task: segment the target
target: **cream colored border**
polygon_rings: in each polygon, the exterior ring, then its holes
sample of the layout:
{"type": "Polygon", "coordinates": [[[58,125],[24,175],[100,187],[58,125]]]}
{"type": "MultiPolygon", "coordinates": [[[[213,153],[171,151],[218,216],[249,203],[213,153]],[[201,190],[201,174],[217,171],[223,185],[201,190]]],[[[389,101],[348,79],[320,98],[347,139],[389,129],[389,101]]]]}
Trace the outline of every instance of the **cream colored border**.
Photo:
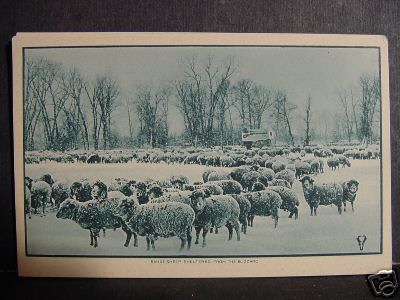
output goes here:
{"type": "MultiPolygon", "coordinates": [[[[83,277],[157,277],[161,278],[172,277],[256,277],[355,274],[363,274],[374,273],[383,269],[391,269],[392,261],[391,226],[391,204],[390,115],[388,65],[388,44],[385,36],[333,35],[277,34],[236,34],[204,33],[19,33],[13,40],[12,45],[13,49],[14,141],[15,197],[17,234],[18,268],[20,276],[83,277]],[[211,262],[207,263],[183,263],[186,259],[177,259],[179,263],[152,263],[150,258],[63,258],[25,257],[25,251],[23,167],[23,108],[22,47],[64,46],[149,45],[203,45],[287,45],[310,46],[372,46],[381,48],[382,112],[383,219],[383,255],[280,257],[257,258],[255,263],[234,263],[220,264],[214,259],[195,259],[211,262]]],[[[156,259],[165,261],[169,259],[156,259]]]]}

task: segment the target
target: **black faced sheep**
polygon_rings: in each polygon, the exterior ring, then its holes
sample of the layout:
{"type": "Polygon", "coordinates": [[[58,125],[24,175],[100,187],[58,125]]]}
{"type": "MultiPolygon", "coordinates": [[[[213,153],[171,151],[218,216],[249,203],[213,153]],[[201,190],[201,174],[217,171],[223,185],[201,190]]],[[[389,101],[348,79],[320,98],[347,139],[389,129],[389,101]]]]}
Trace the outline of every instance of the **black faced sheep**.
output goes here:
{"type": "Polygon", "coordinates": [[[250,212],[251,208],[251,204],[250,202],[245,196],[241,195],[230,195],[238,202],[240,210],[239,219],[239,221],[242,225],[241,230],[245,235],[247,232],[248,220],[248,216],[250,212]]]}
{"type": "Polygon", "coordinates": [[[271,190],[265,190],[261,191],[243,194],[251,203],[251,209],[249,213],[249,224],[252,228],[255,215],[256,216],[271,216],[274,220],[274,227],[276,228],[278,224],[279,214],[278,216],[278,211],[282,204],[282,200],[279,194],[271,190]]]}
{"type": "Polygon", "coordinates": [[[55,205],[58,209],[62,202],[68,198],[70,198],[70,190],[71,185],[69,181],[65,180],[62,180],[55,182],[52,187],[52,197],[54,200],[55,205]]]}
{"type": "Polygon", "coordinates": [[[43,181],[32,182],[31,195],[31,203],[32,207],[35,211],[36,214],[38,209],[40,205],[42,208],[41,212],[41,216],[45,216],[47,203],[51,203],[51,193],[52,193],[50,185],[47,182],[43,181]]]}
{"type": "MultiPolygon", "coordinates": [[[[83,203],[73,199],[67,199],[61,203],[60,207],[56,215],[57,218],[66,219],[71,219],[84,229],[90,230],[90,245],[96,247],[98,246],[97,238],[101,229],[107,228],[110,229],[115,229],[121,227],[127,236],[124,246],[128,247],[132,234],[132,232],[121,219],[120,217],[116,215],[116,210],[123,199],[109,198],[111,199],[93,200],[87,201],[83,203]]],[[[133,232],[135,241],[133,246],[137,246],[137,236],[133,232]]]]}
{"type": "Polygon", "coordinates": [[[358,189],[359,183],[357,180],[353,179],[349,180],[342,183],[343,191],[343,199],[344,211],[346,211],[346,203],[347,201],[351,203],[353,213],[354,211],[354,203],[358,189]]]}
{"type": "Polygon", "coordinates": [[[208,232],[212,227],[219,228],[223,226],[227,226],[229,233],[229,240],[233,239],[232,238],[234,228],[236,232],[238,242],[240,239],[240,227],[239,222],[240,208],[238,203],[235,199],[228,195],[219,195],[206,198],[204,191],[195,191],[191,197],[191,203],[196,215],[194,225],[196,232],[196,240],[195,244],[199,244],[199,236],[202,229],[203,231],[202,235],[203,237],[202,247],[206,247],[206,236],[208,232]]]}
{"type": "Polygon", "coordinates": [[[296,162],[295,163],[296,172],[295,175],[296,178],[300,178],[304,175],[306,175],[310,174],[311,170],[311,167],[309,163],[302,161],[298,161],[296,162]]]}
{"type": "Polygon", "coordinates": [[[223,192],[223,194],[240,194],[243,190],[243,189],[240,183],[234,180],[221,180],[219,181],[208,182],[203,185],[206,186],[207,186],[211,184],[215,184],[222,188],[223,192]]]}
{"type": "Polygon", "coordinates": [[[304,196],[309,206],[311,211],[311,215],[317,215],[317,209],[319,205],[329,205],[333,204],[337,206],[339,214],[341,214],[342,210],[343,193],[343,189],[341,185],[336,183],[315,184],[313,179],[309,176],[304,176],[301,180],[304,196]]]}
{"type": "Polygon", "coordinates": [[[267,188],[267,190],[271,190],[276,192],[280,195],[282,199],[282,203],[280,208],[284,210],[289,212],[289,218],[292,218],[293,215],[295,215],[295,219],[298,219],[298,207],[300,203],[298,198],[294,191],[292,189],[280,186],[272,186],[267,188]]]}
{"type": "Polygon", "coordinates": [[[148,203],[150,199],[146,189],[147,189],[147,184],[144,182],[137,182],[136,187],[137,188],[136,195],[137,200],[138,198],[139,204],[143,204],[148,203]]]}
{"type": "Polygon", "coordinates": [[[295,173],[291,170],[286,169],[281,171],[277,173],[276,172],[275,179],[282,179],[286,181],[290,184],[290,188],[293,184],[295,179],[295,173]]]}
{"type": "Polygon", "coordinates": [[[181,240],[181,245],[180,250],[184,249],[186,242],[188,251],[191,245],[191,227],[195,218],[195,214],[192,208],[188,205],[181,203],[174,202],[156,203],[151,203],[140,205],[133,199],[124,199],[118,208],[118,215],[124,220],[131,231],[141,236],[146,236],[147,246],[147,250],[150,250],[150,244],[153,249],[155,249],[154,240],[159,237],[169,238],[167,237],[178,236],[181,240]]]}
{"type": "Polygon", "coordinates": [[[71,198],[75,198],[77,200],[81,202],[92,200],[92,196],[91,195],[92,191],[92,187],[88,179],[84,179],[80,181],[73,182],[70,189],[70,194],[71,198]]]}
{"type": "Polygon", "coordinates": [[[51,175],[49,174],[45,174],[41,176],[40,180],[45,182],[49,184],[51,187],[54,183],[54,181],[51,175]]]}

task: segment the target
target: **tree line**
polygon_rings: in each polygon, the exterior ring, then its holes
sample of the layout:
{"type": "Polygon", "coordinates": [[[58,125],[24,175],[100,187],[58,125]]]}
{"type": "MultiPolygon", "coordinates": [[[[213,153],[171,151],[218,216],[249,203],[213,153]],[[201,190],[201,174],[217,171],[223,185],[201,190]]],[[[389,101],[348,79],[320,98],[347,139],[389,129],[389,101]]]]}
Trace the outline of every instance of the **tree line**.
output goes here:
{"type": "Polygon", "coordinates": [[[351,141],[355,139],[366,144],[374,142],[379,128],[380,96],[379,77],[371,75],[360,75],[358,86],[340,90],[337,94],[338,108],[328,122],[328,118],[313,108],[313,99],[309,96],[301,107],[289,100],[286,92],[262,85],[249,78],[235,79],[240,66],[233,56],[220,61],[209,55],[205,60],[194,57],[179,62],[182,77],[157,86],[138,86],[130,97],[123,99],[121,88],[118,81],[110,75],[99,74],[94,78],[86,78],[76,67],[68,68],[57,62],[42,58],[33,58],[25,61],[24,88],[24,145],[27,150],[107,149],[129,147],[163,147],[173,144],[200,146],[229,145],[240,144],[243,129],[267,129],[265,124],[275,132],[275,140],[290,145],[300,144],[309,145],[316,141],[331,142],[351,141]],[[173,137],[168,126],[177,119],[170,113],[172,105],[177,110],[183,120],[184,128],[182,134],[173,137]],[[115,130],[115,112],[118,107],[124,111],[128,127],[127,133],[115,130]]]}

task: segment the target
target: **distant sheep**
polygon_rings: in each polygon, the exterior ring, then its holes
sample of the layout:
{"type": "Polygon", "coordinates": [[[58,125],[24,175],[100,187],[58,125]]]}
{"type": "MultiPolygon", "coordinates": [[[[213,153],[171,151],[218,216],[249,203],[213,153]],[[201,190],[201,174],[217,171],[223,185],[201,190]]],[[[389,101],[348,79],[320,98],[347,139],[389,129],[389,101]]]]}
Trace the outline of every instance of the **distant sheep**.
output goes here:
{"type": "Polygon", "coordinates": [[[339,160],[337,157],[332,157],[328,159],[327,162],[328,167],[333,171],[339,168],[340,161],[339,160]]]}
{"type": "Polygon", "coordinates": [[[195,191],[191,197],[192,206],[196,214],[196,218],[193,225],[194,225],[196,232],[196,240],[195,244],[199,244],[199,236],[201,231],[203,231],[203,239],[202,246],[206,247],[206,236],[208,232],[212,227],[219,228],[225,225],[228,229],[230,241],[232,238],[233,232],[233,228],[235,229],[238,242],[240,239],[240,227],[239,222],[240,208],[238,202],[229,195],[219,195],[206,198],[204,191],[195,191]]]}
{"type": "Polygon", "coordinates": [[[272,164],[272,168],[275,173],[282,171],[282,170],[286,169],[286,164],[283,162],[278,160],[276,161],[272,164]]]}
{"type": "Polygon", "coordinates": [[[250,191],[253,192],[264,190],[266,189],[266,187],[263,183],[259,182],[255,182],[252,187],[250,191]]]}
{"type": "Polygon", "coordinates": [[[311,171],[310,169],[310,172],[314,174],[315,174],[319,173],[320,167],[319,161],[316,159],[315,159],[310,162],[311,171]]]}
{"type": "Polygon", "coordinates": [[[188,205],[181,203],[174,202],[156,203],[150,203],[141,205],[133,199],[124,199],[118,208],[118,214],[127,225],[131,231],[141,236],[145,236],[147,243],[147,250],[150,250],[150,243],[152,249],[155,249],[154,240],[160,237],[169,238],[167,237],[178,236],[181,240],[180,250],[183,250],[187,242],[187,249],[190,249],[192,237],[191,234],[191,228],[195,218],[195,214],[192,208],[188,205]]]}
{"type": "Polygon", "coordinates": [[[220,172],[222,171],[216,172],[218,171],[212,171],[208,176],[207,180],[208,182],[211,181],[226,180],[230,180],[232,179],[229,173],[225,172],[220,172]]]}
{"type": "Polygon", "coordinates": [[[343,165],[342,166],[342,168],[347,167],[345,166],[350,167],[351,167],[351,164],[348,158],[343,155],[341,155],[336,158],[339,160],[339,164],[343,165]]]}
{"type": "Polygon", "coordinates": [[[261,176],[261,175],[259,172],[255,171],[251,171],[244,173],[241,179],[240,183],[241,183],[244,190],[246,191],[250,191],[254,183],[258,181],[261,176]]]}
{"type": "Polygon", "coordinates": [[[268,182],[268,186],[282,186],[287,188],[291,188],[291,186],[289,182],[283,179],[273,179],[273,180],[268,182]]]}
{"type": "Polygon", "coordinates": [[[352,210],[354,213],[354,203],[358,189],[359,183],[357,180],[353,179],[349,180],[342,183],[343,193],[343,199],[344,211],[346,211],[346,202],[350,202],[351,204],[352,210]]]}
{"type": "Polygon", "coordinates": [[[312,215],[316,216],[317,212],[318,205],[329,205],[333,204],[336,205],[340,215],[342,213],[343,189],[341,185],[336,183],[320,184],[315,184],[313,179],[309,176],[304,176],[301,180],[304,196],[310,208],[311,212],[311,217],[312,215]]]}

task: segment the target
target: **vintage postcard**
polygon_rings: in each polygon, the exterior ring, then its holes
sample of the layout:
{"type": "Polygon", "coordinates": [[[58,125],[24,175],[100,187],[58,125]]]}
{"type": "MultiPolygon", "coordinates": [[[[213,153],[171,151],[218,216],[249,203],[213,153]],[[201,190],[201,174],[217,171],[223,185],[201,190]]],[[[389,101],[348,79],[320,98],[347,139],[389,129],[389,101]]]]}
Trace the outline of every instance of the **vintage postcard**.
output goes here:
{"type": "Polygon", "coordinates": [[[276,34],[136,33],[20,33],[13,40],[13,81],[16,224],[19,274],[24,276],[104,277],[239,277],[365,274],[391,268],[390,114],[389,107],[388,47],[384,36],[276,34]]]}

